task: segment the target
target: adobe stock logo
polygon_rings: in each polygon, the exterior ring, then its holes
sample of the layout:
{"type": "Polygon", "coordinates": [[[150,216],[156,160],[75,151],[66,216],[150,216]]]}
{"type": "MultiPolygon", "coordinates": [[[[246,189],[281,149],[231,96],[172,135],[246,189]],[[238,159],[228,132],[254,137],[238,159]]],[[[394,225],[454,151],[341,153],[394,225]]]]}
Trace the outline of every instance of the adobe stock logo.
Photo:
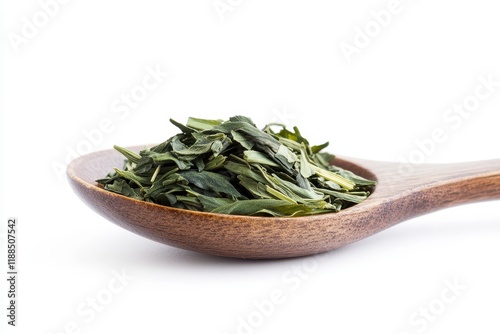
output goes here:
{"type": "Polygon", "coordinates": [[[70,0],[40,0],[38,3],[40,9],[32,14],[30,18],[24,16],[21,18],[22,24],[19,33],[11,32],[7,33],[7,37],[15,53],[19,53],[21,45],[26,45],[31,40],[37,36],[42,28],[46,27],[53,18],[57,16],[60,10],[61,6],[67,4],[70,0]]]}
{"type": "Polygon", "coordinates": [[[91,323],[95,321],[103,311],[112,307],[111,304],[119,295],[123,293],[131,281],[135,280],[135,277],[128,274],[126,270],[122,269],[121,271],[111,270],[112,275],[104,286],[95,293],[89,296],[78,304],[75,311],[77,316],[73,316],[70,320],[61,325],[61,327],[56,331],[49,332],[49,334],[77,334],[88,333],[85,329],[91,323]]]}
{"type": "Polygon", "coordinates": [[[214,0],[212,4],[213,7],[218,16],[221,21],[224,21],[227,13],[231,13],[232,12],[242,4],[243,0],[214,0]]]}
{"type": "Polygon", "coordinates": [[[428,329],[430,325],[434,323],[456,302],[458,298],[468,287],[459,282],[457,278],[453,280],[446,279],[442,282],[444,286],[441,290],[439,295],[431,300],[423,306],[419,306],[418,310],[412,313],[408,318],[408,322],[412,330],[402,331],[398,334],[404,334],[423,333],[428,329]]]}
{"type": "Polygon", "coordinates": [[[352,39],[352,44],[344,41],[340,42],[339,46],[348,64],[352,62],[352,57],[355,55],[359,55],[363,49],[367,48],[371,43],[373,39],[380,35],[382,31],[388,27],[393,22],[393,18],[401,13],[404,8],[400,0],[389,0],[385,9],[377,10],[372,10],[370,13],[370,20],[366,22],[362,29],[358,26],[354,26],[354,35],[352,39]]]}
{"type": "Polygon", "coordinates": [[[82,137],[73,145],[65,145],[64,149],[65,153],[65,157],[60,157],[59,159],[52,161],[51,165],[52,169],[61,183],[64,180],[67,164],[72,160],[89,153],[100,147],[103,143],[106,136],[111,134],[120,123],[124,121],[135,111],[136,111],[152,92],[156,90],[165,80],[169,76],[168,72],[162,70],[158,64],[156,67],[148,66],[144,69],[145,73],[142,80],[125,93],[121,94],[113,100],[109,107],[111,112],[106,114],[103,118],[96,122],[95,126],[81,131],[82,137]]]}
{"type": "Polygon", "coordinates": [[[423,163],[437,151],[438,147],[447,141],[450,135],[459,130],[467,119],[477,113],[483,103],[494,96],[500,86],[500,82],[493,77],[493,73],[486,76],[481,75],[477,77],[478,84],[475,87],[474,91],[470,94],[464,97],[461,101],[446,109],[442,114],[442,124],[432,129],[429,136],[415,140],[414,142],[416,147],[407,154],[398,156],[399,163],[398,170],[398,174],[403,177],[409,173],[413,172],[417,166],[423,163]]]}
{"type": "Polygon", "coordinates": [[[299,262],[294,264],[284,272],[281,277],[281,286],[270,291],[267,298],[252,301],[253,307],[249,313],[237,317],[237,323],[232,332],[223,332],[227,334],[233,333],[238,334],[257,334],[259,328],[263,326],[269,318],[279,311],[280,306],[286,302],[290,296],[295,292],[318,270],[320,265],[332,254],[328,252],[305,258],[299,262]]]}

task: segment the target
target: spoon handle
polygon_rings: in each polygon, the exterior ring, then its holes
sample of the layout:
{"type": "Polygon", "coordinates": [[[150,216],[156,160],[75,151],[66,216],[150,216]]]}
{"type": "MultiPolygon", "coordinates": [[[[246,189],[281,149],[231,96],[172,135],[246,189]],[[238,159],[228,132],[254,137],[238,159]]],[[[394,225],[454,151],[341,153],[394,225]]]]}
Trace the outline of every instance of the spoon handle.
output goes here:
{"type": "Polygon", "coordinates": [[[390,167],[385,168],[381,165],[378,169],[379,181],[377,187],[381,189],[381,193],[377,195],[377,189],[373,195],[383,201],[390,200],[400,204],[400,208],[407,211],[400,216],[406,219],[441,209],[463,204],[489,200],[500,199],[500,159],[483,161],[448,164],[423,164],[418,166],[394,164],[390,167]]]}

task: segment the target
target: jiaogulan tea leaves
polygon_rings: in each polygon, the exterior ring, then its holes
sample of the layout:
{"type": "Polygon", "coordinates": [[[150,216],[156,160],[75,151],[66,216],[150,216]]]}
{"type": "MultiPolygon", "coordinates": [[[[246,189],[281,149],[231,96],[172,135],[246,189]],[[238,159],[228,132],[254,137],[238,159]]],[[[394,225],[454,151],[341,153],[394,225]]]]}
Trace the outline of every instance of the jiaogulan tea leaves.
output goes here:
{"type": "Polygon", "coordinates": [[[105,177],[96,181],[104,189],[136,199],[177,208],[233,215],[298,216],[336,212],[361,202],[369,196],[376,183],[332,164],[334,156],[323,151],[329,143],[311,146],[295,126],[292,132],[282,125],[266,125],[261,131],[247,116],[235,116],[226,121],[189,118],[186,125],[170,120],[181,132],[162,143],[137,153],[115,145],[116,150],[125,157],[123,168],[115,168],[105,177]]]}

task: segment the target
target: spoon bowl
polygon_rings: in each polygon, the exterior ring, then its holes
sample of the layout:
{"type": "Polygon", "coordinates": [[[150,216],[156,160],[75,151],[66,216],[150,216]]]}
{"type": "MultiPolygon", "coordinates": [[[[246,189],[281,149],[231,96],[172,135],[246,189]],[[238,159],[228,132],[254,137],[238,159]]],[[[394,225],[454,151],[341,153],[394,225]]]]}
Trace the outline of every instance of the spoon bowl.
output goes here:
{"type": "MultiPolygon", "coordinates": [[[[500,199],[500,159],[486,161],[451,164],[426,164],[417,166],[386,162],[371,161],[351,158],[335,158],[334,164],[367,178],[377,180],[377,185],[372,195],[361,203],[339,212],[299,217],[263,217],[227,215],[178,209],[137,200],[107,191],[97,185],[95,180],[103,177],[114,167],[122,167],[124,157],[114,150],[106,150],[82,156],[72,161],[67,168],[67,175],[71,186],[80,199],[99,214],[114,223],[141,236],[172,246],[218,256],[259,259],[288,258],[315,254],[332,250],[367,237],[405,220],[427,213],[456,205],[487,200],[500,199]]],[[[134,151],[142,150],[144,146],[129,148],[134,151]]]]}

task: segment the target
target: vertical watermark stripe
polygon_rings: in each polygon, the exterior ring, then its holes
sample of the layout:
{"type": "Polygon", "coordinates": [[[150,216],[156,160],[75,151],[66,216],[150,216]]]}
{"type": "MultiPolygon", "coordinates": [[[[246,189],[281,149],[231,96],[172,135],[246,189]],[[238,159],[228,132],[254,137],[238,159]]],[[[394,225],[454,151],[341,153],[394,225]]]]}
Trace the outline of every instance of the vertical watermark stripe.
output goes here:
{"type": "Polygon", "coordinates": [[[18,218],[7,218],[7,237],[6,241],[7,249],[6,270],[7,290],[7,305],[6,309],[7,313],[7,324],[11,326],[16,326],[17,322],[18,310],[17,298],[18,294],[18,259],[17,255],[18,251],[18,218]]]}

